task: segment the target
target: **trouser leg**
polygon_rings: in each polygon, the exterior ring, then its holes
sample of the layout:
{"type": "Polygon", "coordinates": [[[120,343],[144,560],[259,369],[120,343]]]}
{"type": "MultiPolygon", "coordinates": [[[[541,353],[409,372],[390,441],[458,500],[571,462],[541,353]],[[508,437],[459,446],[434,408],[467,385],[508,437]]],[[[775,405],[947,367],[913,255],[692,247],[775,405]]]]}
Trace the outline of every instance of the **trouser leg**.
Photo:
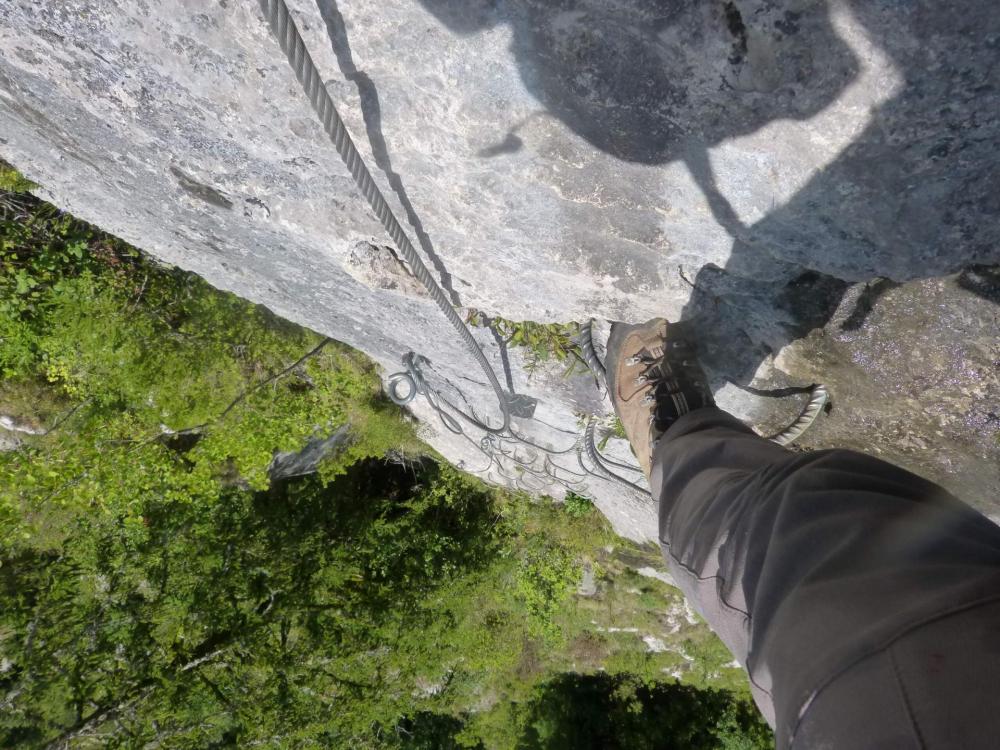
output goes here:
{"type": "MultiPolygon", "coordinates": [[[[660,506],[660,540],[667,562],[680,587],[747,670],[756,702],[776,731],[779,748],[791,744],[801,723],[815,741],[817,732],[842,732],[827,738],[832,747],[857,747],[857,735],[844,733],[852,720],[874,711],[892,738],[912,737],[916,718],[927,728],[947,726],[948,703],[930,681],[933,672],[973,684],[994,677],[1000,690],[1000,607],[1000,558],[1000,528],[932,483],[882,461],[852,451],[791,452],[757,436],[736,419],[717,409],[703,409],[682,417],[663,437],[654,457],[651,486],[660,506]],[[997,632],[994,648],[977,660],[970,658],[970,640],[956,634],[982,633],[997,632]],[[850,700],[858,691],[840,689],[854,680],[884,696],[881,706],[850,700]],[[929,673],[926,627],[941,635],[954,632],[933,658],[940,663],[929,673]],[[914,708],[900,694],[923,695],[923,709],[937,705],[940,710],[914,718],[914,708]]],[[[1000,728],[1000,706],[979,720],[980,729],[1000,728]]],[[[970,703],[997,703],[1000,692],[984,691],[970,703]]],[[[950,686],[952,696],[966,687],[950,686]]]]}

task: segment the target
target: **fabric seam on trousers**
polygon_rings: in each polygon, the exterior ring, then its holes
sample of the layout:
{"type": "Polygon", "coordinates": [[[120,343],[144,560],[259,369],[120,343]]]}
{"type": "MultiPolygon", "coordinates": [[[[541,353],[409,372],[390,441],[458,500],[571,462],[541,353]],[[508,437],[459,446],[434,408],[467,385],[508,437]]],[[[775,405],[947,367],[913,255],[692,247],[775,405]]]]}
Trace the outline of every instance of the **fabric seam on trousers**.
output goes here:
{"type": "Polygon", "coordinates": [[[789,747],[793,746],[796,735],[808,711],[802,712],[802,706],[814,703],[821,693],[837,679],[855,666],[889,648],[897,641],[914,631],[939,620],[990,604],[1000,602],[1000,593],[988,597],[959,605],[950,610],[946,610],[929,615],[917,622],[908,624],[905,628],[888,637],[882,644],[867,651],[819,682],[818,687],[799,705],[798,710],[799,715],[789,737],[789,747]]]}
{"type": "Polygon", "coordinates": [[[886,649],[897,685],[909,720],[918,745],[921,750],[926,750],[926,745],[918,724],[904,683],[894,654],[894,643],[886,649]]]}
{"type": "MultiPolygon", "coordinates": [[[[661,541],[661,546],[665,547],[670,559],[676,563],[679,567],[690,575],[695,581],[705,581],[714,580],[721,581],[724,585],[727,580],[718,575],[705,577],[700,576],[676,557],[672,552],[669,544],[665,543],[661,541]]],[[[759,690],[766,695],[773,701],[773,694],[757,682],[754,678],[749,663],[749,638],[748,641],[748,652],[745,658],[748,663],[745,666],[747,676],[749,681],[759,690]]],[[[739,608],[732,605],[720,593],[718,600],[728,609],[743,616],[748,629],[752,619],[749,613],[739,608]]]]}
{"type": "MultiPolygon", "coordinates": [[[[728,581],[721,576],[717,575],[702,577],[697,574],[693,569],[689,567],[673,554],[668,547],[668,554],[673,561],[693,578],[698,581],[704,581],[715,580],[720,581],[725,585],[728,581]]],[[[743,610],[730,604],[725,597],[720,594],[719,599],[727,608],[742,615],[748,620],[750,619],[750,614],[743,610]]]]}

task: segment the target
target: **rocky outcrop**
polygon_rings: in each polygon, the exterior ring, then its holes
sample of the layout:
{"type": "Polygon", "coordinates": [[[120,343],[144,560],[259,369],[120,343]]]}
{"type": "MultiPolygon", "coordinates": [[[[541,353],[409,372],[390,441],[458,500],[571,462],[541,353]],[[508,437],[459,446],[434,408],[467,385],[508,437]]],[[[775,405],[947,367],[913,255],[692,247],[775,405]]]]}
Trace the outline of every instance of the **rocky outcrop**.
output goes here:
{"type": "Polygon", "coordinates": [[[268,476],[272,482],[308,475],[316,472],[323,461],[350,443],[350,427],[345,425],[337,429],[330,436],[323,438],[317,437],[310,439],[302,449],[296,452],[280,452],[275,454],[268,468],[268,476]]]}
{"type": "MultiPolygon", "coordinates": [[[[601,0],[295,0],[296,20],[339,108],[393,208],[456,304],[517,320],[641,319],[662,314],[699,322],[720,403],[766,430],[795,413],[793,404],[748,396],[738,386],[826,381],[834,395],[834,409],[803,442],[809,447],[844,445],[875,451],[939,481],[992,512],[1000,494],[998,296],[993,268],[1000,260],[997,60],[1000,19],[986,0],[951,3],[829,0],[684,0],[605,2],[601,0]]],[[[44,187],[44,197],[170,262],[366,352],[391,373],[410,349],[431,358],[429,379],[483,416],[497,415],[490,389],[440,313],[411,281],[324,135],[253,2],[147,4],[142,0],[82,0],[69,4],[14,2],[0,5],[0,154],[44,187]]],[[[413,404],[427,439],[454,462],[494,480],[558,495],[567,484],[593,498],[621,532],[638,540],[655,536],[655,512],[647,498],[581,472],[572,451],[581,412],[604,408],[591,380],[523,370],[523,356],[480,329],[476,334],[509,389],[538,400],[532,417],[515,420],[519,433],[554,452],[548,463],[536,447],[508,445],[487,462],[476,429],[452,434],[425,402],[413,404]]]]}

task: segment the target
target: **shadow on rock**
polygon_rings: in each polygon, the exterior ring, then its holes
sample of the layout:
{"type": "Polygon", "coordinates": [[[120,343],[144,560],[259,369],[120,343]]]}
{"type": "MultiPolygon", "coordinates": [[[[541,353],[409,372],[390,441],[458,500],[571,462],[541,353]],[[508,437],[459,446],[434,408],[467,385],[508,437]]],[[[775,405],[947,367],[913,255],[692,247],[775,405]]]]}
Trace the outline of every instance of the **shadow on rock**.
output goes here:
{"type": "Polygon", "coordinates": [[[467,35],[505,23],[513,32],[512,47],[525,87],[554,115],[597,148],[624,160],[657,165],[679,158],[692,140],[708,147],[728,138],[753,132],[775,119],[811,117],[828,105],[859,72],[852,51],[835,33],[826,13],[787,10],[772,2],[754,4],[752,15],[744,13],[743,3],[693,0],[629,0],[613,3],[595,0],[420,0],[441,21],[456,34],[467,35]]]}
{"type": "MultiPolygon", "coordinates": [[[[1000,95],[993,70],[1000,50],[1000,19],[989,0],[969,0],[943,5],[925,0],[906,4],[885,0],[833,4],[824,0],[741,0],[737,2],[682,0],[625,0],[613,4],[596,0],[420,0],[450,31],[465,36],[503,23],[513,31],[512,47],[524,84],[549,112],[593,146],[621,160],[651,164],[683,161],[704,193],[715,220],[735,239],[726,267],[705,265],[693,281],[695,290],[682,315],[707,333],[706,362],[723,377],[746,383],[766,355],[827,322],[852,282],[880,279],[896,282],[966,271],[964,286],[995,302],[994,283],[977,270],[1000,263],[1000,173],[995,145],[1000,137],[1000,95]],[[867,113],[867,125],[829,166],[818,172],[791,200],[746,227],[716,185],[707,149],[781,119],[807,120],[837,101],[859,77],[861,65],[841,27],[833,24],[833,12],[848,13],[850,31],[872,39],[894,68],[901,85],[888,101],[867,113]]],[[[870,305],[850,314],[851,326],[861,326],[870,305]]]]}
{"type": "Polygon", "coordinates": [[[342,74],[357,87],[367,135],[377,167],[382,171],[405,212],[406,219],[413,230],[421,247],[437,272],[440,282],[454,305],[461,305],[461,301],[454,287],[452,278],[436,251],[433,243],[412,203],[401,177],[393,167],[390,153],[382,129],[382,111],[378,90],[371,78],[365,72],[358,69],[354,61],[346,26],[336,0],[316,0],[342,74]]]}

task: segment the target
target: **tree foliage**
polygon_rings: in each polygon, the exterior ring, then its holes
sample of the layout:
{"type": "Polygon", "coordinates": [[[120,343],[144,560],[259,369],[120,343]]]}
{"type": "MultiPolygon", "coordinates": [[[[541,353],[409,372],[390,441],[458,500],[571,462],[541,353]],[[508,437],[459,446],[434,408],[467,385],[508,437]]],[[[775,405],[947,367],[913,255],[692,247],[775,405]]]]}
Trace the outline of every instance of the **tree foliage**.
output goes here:
{"type": "Polygon", "coordinates": [[[488,531],[493,519],[487,493],[445,468],[432,469],[417,486],[403,468],[360,461],[327,487],[314,477],[264,492],[228,491],[209,509],[181,501],[155,502],[144,508],[141,538],[129,532],[123,519],[83,515],[57,551],[24,553],[4,560],[1,571],[5,668],[0,685],[14,699],[1,721],[3,744],[40,745],[58,738],[103,736],[114,723],[114,743],[140,744],[156,739],[173,747],[204,747],[231,737],[246,742],[323,745],[327,740],[362,742],[374,722],[389,725],[409,706],[410,694],[387,691],[384,673],[389,664],[407,669],[406,661],[384,649],[400,630],[420,627],[433,612],[419,606],[426,595],[493,554],[497,538],[488,531]]]}
{"type": "Polygon", "coordinates": [[[722,747],[728,750],[772,746],[773,738],[754,710],[724,691],[699,689],[689,685],[668,682],[646,683],[630,675],[587,674],[563,674],[540,686],[530,707],[526,730],[519,745],[524,750],[674,750],[706,750],[722,747]]]}
{"type": "Polygon", "coordinates": [[[192,274],[159,265],[119,241],[28,196],[19,196],[0,221],[0,365],[4,393],[21,392],[23,401],[47,404],[35,421],[50,432],[19,452],[0,456],[0,520],[4,520],[6,545],[42,533],[56,538],[55,518],[47,517],[45,530],[32,522],[37,505],[92,509],[126,519],[141,537],[140,511],[149,496],[172,502],[214,503],[225,485],[238,483],[257,490],[268,487],[267,468],[275,452],[298,450],[309,437],[328,434],[347,422],[353,426],[354,441],[325,475],[331,476],[357,459],[395,451],[421,450],[404,420],[383,395],[373,365],[354,351],[280,319],[265,309],[216,290],[192,274]]]}
{"type": "Polygon", "coordinates": [[[501,493],[429,457],[402,413],[383,396],[376,370],[363,356],[209,285],[189,273],[161,266],[124,243],[25,194],[16,174],[0,167],[0,406],[33,429],[18,449],[0,453],[0,746],[21,748],[214,747],[488,748],[596,747],[607,738],[627,739],[637,747],[767,747],[767,733],[746,704],[746,689],[725,670],[726,650],[702,626],[678,623],[674,653],[648,653],[636,635],[611,626],[620,616],[659,630],[681,600],[658,581],[642,580],[617,558],[642,559],[647,552],[616,538],[583,497],[559,505],[501,493]],[[268,470],[273,457],[348,424],[352,438],[310,477],[272,482],[268,470]],[[589,600],[574,594],[584,562],[600,578],[601,594],[589,600]],[[698,688],[663,681],[664,672],[682,670],[698,688]]]}

